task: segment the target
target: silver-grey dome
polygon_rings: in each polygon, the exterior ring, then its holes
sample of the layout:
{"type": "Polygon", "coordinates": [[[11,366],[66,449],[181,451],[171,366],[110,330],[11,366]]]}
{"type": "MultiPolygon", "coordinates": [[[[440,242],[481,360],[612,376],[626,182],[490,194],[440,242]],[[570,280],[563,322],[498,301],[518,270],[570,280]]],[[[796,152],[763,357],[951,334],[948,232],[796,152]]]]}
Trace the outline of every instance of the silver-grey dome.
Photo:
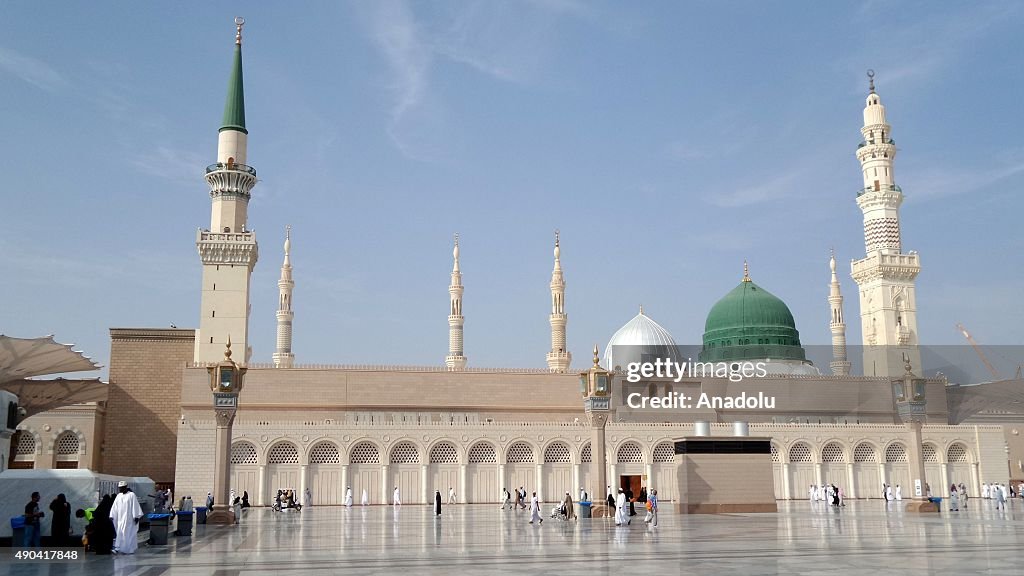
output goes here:
{"type": "Polygon", "coordinates": [[[664,328],[649,317],[645,315],[642,308],[637,315],[615,332],[609,341],[604,354],[604,366],[609,369],[614,369],[615,365],[624,366],[629,362],[641,361],[640,355],[646,351],[657,354],[674,351],[677,345],[671,334],[664,328]],[[624,353],[630,357],[616,359],[613,355],[613,350],[616,346],[620,348],[620,357],[624,353]]]}

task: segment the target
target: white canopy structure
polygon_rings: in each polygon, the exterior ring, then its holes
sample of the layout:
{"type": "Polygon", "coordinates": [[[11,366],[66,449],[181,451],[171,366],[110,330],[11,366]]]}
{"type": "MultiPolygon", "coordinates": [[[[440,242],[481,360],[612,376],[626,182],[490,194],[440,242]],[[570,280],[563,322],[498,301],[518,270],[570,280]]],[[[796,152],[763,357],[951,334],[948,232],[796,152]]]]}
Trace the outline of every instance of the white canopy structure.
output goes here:
{"type": "Polygon", "coordinates": [[[97,370],[101,367],[81,352],[72,349],[72,345],[57,343],[52,336],[27,339],[0,335],[0,388],[18,396],[19,406],[25,409],[27,416],[64,406],[86,402],[107,400],[108,385],[97,378],[77,379],[31,380],[32,377],[56,374],[97,370]]]}

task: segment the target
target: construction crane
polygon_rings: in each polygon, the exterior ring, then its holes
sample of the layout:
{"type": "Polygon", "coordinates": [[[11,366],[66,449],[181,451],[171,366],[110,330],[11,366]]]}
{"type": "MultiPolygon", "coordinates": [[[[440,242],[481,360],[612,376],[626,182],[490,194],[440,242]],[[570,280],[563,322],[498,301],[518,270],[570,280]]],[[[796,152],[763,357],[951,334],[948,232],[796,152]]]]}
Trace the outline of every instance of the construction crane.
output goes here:
{"type": "MultiPolygon", "coordinates": [[[[966,339],[975,351],[987,369],[991,374],[995,380],[1000,380],[1003,378],[998,371],[989,361],[979,346],[967,330],[962,324],[958,323],[957,322],[956,327],[966,339]]],[[[1018,367],[1018,378],[1020,373],[1020,367],[1018,367]]]]}

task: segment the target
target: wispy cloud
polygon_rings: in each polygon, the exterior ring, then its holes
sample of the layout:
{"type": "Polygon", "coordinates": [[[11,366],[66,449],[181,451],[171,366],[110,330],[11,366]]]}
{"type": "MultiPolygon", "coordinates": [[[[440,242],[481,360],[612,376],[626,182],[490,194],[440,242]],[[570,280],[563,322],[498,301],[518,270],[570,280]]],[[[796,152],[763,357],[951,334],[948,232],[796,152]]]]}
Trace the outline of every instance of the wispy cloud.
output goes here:
{"type": "Polygon", "coordinates": [[[202,173],[203,167],[208,164],[200,155],[192,151],[175,149],[161,146],[154,149],[144,151],[137,154],[132,162],[139,170],[150,175],[169,180],[173,182],[194,185],[197,179],[202,173]]]}
{"type": "Polygon", "coordinates": [[[749,206],[791,198],[797,189],[797,182],[807,177],[802,173],[791,172],[759,184],[740,187],[733,191],[711,194],[707,201],[716,206],[724,208],[733,208],[749,206]]]}
{"type": "Polygon", "coordinates": [[[44,90],[52,92],[68,86],[68,80],[53,68],[44,62],[9,49],[0,47],[0,69],[19,78],[24,81],[44,90]]]}
{"type": "Polygon", "coordinates": [[[930,168],[922,174],[905,173],[904,180],[908,185],[908,194],[915,200],[928,201],[961,194],[974,193],[985,189],[1013,176],[1024,173],[1024,154],[1019,153],[1016,157],[1007,159],[995,165],[974,168],[958,166],[955,170],[930,168]]]}

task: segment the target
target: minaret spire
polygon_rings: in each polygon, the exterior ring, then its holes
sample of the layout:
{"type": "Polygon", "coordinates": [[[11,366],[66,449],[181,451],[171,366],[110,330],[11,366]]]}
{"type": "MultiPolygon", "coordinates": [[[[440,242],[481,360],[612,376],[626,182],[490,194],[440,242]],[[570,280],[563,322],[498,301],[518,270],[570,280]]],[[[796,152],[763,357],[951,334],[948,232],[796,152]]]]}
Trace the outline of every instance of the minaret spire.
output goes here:
{"type": "Polygon", "coordinates": [[[847,360],[846,327],[843,312],[843,298],[840,291],[840,285],[836,271],[836,262],[833,249],[830,255],[829,265],[831,272],[831,277],[828,301],[830,305],[830,330],[832,335],[833,357],[830,366],[834,375],[849,375],[851,363],[847,360]]]}
{"type": "Polygon", "coordinates": [[[554,266],[550,283],[552,310],[549,319],[551,330],[551,349],[546,357],[547,364],[550,370],[557,372],[564,372],[568,370],[571,363],[571,354],[566,347],[566,332],[567,316],[564,309],[564,298],[565,286],[560,259],[560,242],[559,233],[556,229],[555,233],[554,256],[554,266]]]}
{"type": "Polygon", "coordinates": [[[450,298],[449,333],[449,352],[445,360],[446,366],[451,370],[461,370],[467,365],[467,359],[464,355],[463,342],[463,336],[464,318],[462,314],[462,299],[464,288],[462,284],[460,266],[460,257],[459,236],[457,232],[454,236],[453,261],[453,269],[451,275],[451,283],[449,287],[450,298]]]}
{"type": "Polygon", "coordinates": [[[253,231],[247,228],[247,208],[256,179],[256,170],[247,164],[247,130],[245,124],[241,47],[241,30],[245,19],[235,18],[236,31],[234,53],[223,120],[218,132],[217,161],[206,168],[205,179],[210,189],[211,217],[209,229],[198,231],[196,241],[203,267],[200,325],[196,335],[194,361],[198,363],[218,363],[221,359],[227,334],[233,334],[242,364],[247,364],[251,354],[248,337],[250,276],[258,258],[258,246],[253,231]]]}
{"type": "Polygon", "coordinates": [[[290,236],[291,226],[286,226],[286,238],[284,244],[284,259],[281,269],[281,275],[278,282],[279,290],[279,307],[276,314],[277,320],[277,328],[276,349],[272,359],[276,368],[291,368],[294,363],[294,355],[292,351],[292,334],[294,313],[292,307],[292,294],[294,286],[290,256],[291,243],[290,236]]]}
{"type": "Polygon", "coordinates": [[[866,257],[852,263],[852,276],[858,287],[864,348],[864,375],[897,377],[903,374],[903,354],[907,354],[913,366],[921,366],[916,319],[915,280],[920,271],[920,261],[917,252],[903,253],[899,212],[904,196],[894,177],[894,161],[897,151],[880,97],[875,91],[874,72],[869,70],[869,92],[863,114],[862,140],[855,154],[862,167],[863,186],[857,194],[856,202],[863,214],[866,257]]]}

